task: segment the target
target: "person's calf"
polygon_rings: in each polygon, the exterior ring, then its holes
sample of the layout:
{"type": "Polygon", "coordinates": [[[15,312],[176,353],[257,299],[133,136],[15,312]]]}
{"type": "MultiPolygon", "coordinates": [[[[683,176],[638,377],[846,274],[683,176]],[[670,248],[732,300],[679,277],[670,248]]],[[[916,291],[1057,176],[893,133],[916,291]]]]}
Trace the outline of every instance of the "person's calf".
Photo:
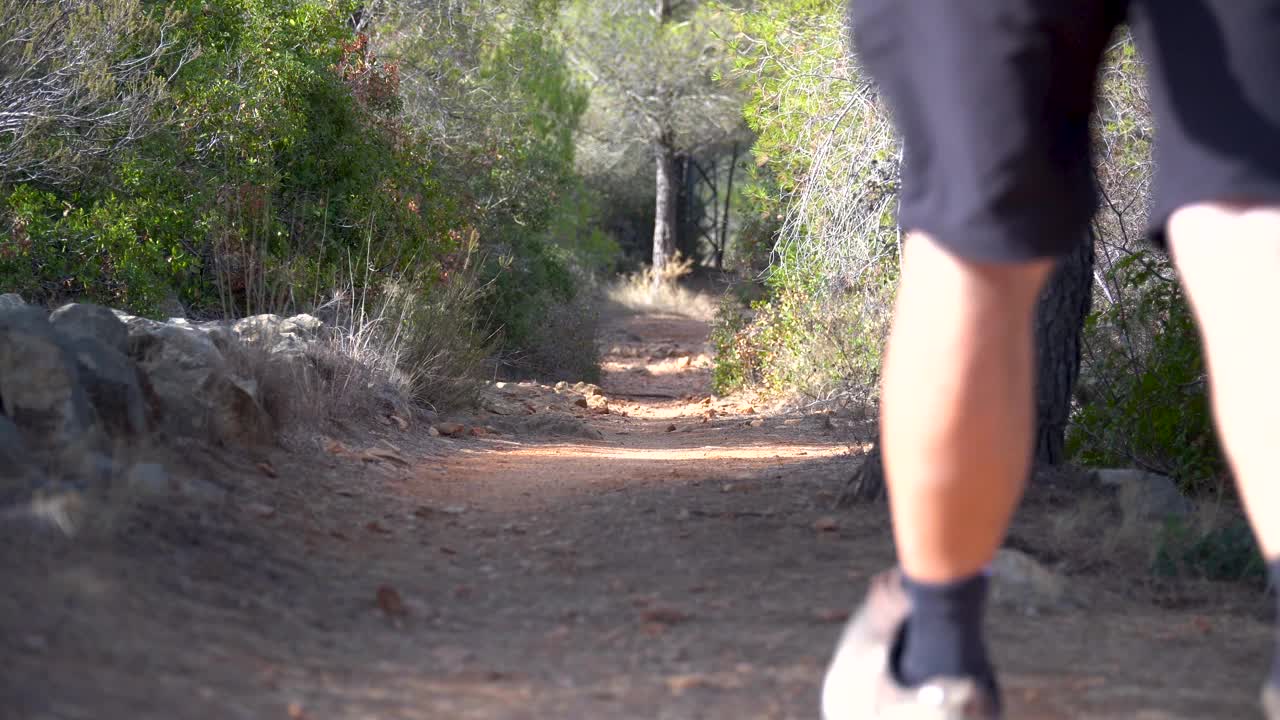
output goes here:
{"type": "Polygon", "coordinates": [[[1052,266],[1051,260],[1014,264],[973,263],[952,255],[927,235],[915,234],[906,242],[903,273],[884,369],[881,410],[883,454],[900,563],[906,575],[919,582],[946,583],[974,575],[990,560],[1002,540],[1028,471],[1033,435],[1033,318],[1036,301],[1052,266]]]}

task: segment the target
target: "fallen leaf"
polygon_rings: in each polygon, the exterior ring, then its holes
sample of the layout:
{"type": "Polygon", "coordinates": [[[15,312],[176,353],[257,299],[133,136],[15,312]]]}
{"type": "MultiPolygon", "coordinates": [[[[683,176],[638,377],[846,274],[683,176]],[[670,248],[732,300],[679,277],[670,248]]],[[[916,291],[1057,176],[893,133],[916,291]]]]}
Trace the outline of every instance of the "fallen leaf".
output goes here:
{"type": "Polygon", "coordinates": [[[483,437],[488,436],[489,432],[485,427],[478,426],[470,428],[470,434],[475,437],[483,437]]]}
{"type": "Polygon", "coordinates": [[[257,467],[262,473],[271,478],[278,478],[278,473],[270,463],[265,461],[257,463],[257,467]]]}
{"type": "Polygon", "coordinates": [[[641,632],[647,636],[654,637],[664,634],[669,628],[668,624],[657,622],[651,622],[645,623],[641,626],[641,632]]]}
{"type": "Polygon", "coordinates": [[[374,447],[368,449],[361,454],[361,459],[368,462],[380,462],[385,461],[390,462],[404,466],[410,466],[411,463],[398,453],[392,450],[382,448],[374,447]]]}
{"type": "Polygon", "coordinates": [[[755,414],[756,411],[754,407],[749,405],[739,406],[738,411],[742,414],[755,414]]]}
{"type": "Polygon", "coordinates": [[[678,696],[689,690],[698,688],[715,689],[736,689],[744,686],[744,681],[738,675],[725,673],[711,674],[693,673],[671,676],[666,679],[666,683],[671,693],[678,696]]]}
{"type": "Polygon", "coordinates": [[[688,621],[691,617],[689,614],[674,608],[665,607],[649,608],[641,613],[641,619],[645,622],[650,623],[677,624],[688,621]]]}
{"type": "Polygon", "coordinates": [[[274,506],[261,503],[251,503],[246,505],[246,509],[260,518],[267,519],[274,517],[277,511],[274,506]]]}
{"type": "Polygon", "coordinates": [[[388,585],[382,585],[377,590],[376,598],[378,607],[388,616],[393,617],[403,617],[408,614],[400,594],[395,589],[388,585]]]}
{"type": "Polygon", "coordinates": [[[824,516],[815,521],[813,528],[820,532],[833,532],[839,529],[839,525],[838,521],[835,517],[829,516],[824,516]]]}
{"type": "Polygon", "coordinates": [[[817,621],[825,623],[839,623],[847,621],[851,615],[849,609],[831,608],[824,608],[814,611],[813,616],[817,621]]]}
{"type": "Polygon", "coordinates": [[[441,434],[439,430],[436,427],[432,426],[428,428],[428,435],[432,437],[439,437],[441,434]]]}
{"type": "Polygon", "coordinates": [[[387,416],[403,431],[408,429],[409,425],[408,421],[400,416],[395,414],[387,416]]]}
{"type": "Polygon", "coordinates": [[[683,695],[686,691],[697,688],[703,688],[714,686],[706,676],[699,674],[686,674],[667,677],[666,683],[670,692],[675,695],[683,695]]]}

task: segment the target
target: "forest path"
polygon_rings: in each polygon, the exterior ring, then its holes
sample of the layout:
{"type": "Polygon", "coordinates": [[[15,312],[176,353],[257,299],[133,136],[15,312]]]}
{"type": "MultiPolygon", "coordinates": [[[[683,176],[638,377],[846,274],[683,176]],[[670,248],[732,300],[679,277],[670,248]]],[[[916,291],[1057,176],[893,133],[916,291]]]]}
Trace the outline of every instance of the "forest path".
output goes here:
{"type": "MultiPolygon", "coordinates": [[[[500,397],[529,407],[528,418],[489,414],[466,421],[502,430],[458,439],[430,437],[422,426],[355,428],[342,446],[391,446],[410,463],[356,461],[340,453],[277,451],[267,459],[278,478],[265,477],[256,459],[224,465],[220,480],[234,489],[223,505],[146,506],[108,536],[68,541],[0,537],[0,718],[12,718],[517,719],[816,719],[819,680],[844,614],[858,600],[869,576],[892,562],[891,537],[884,507],[835,512],[832,507],[850,465],[851,433],[824,415],[784,416],[735,398],[708,399],[707,323],[672,314],[616,314],[606,327],[603,390],[609,413],[565,402],[584,436],[575,440],[521,432],[519,423],[549,412],[558,393],[544,386],[507,385],[500,397]]],[[[1013,718],[1179,719],[1259,717],[1253,701],[1270,644],[1267,624],[1240,609],[1215,615],[1165,610],[1102,594],[1088,609],[1032,615],[995,607],[990,626],[1013,718]]]]}

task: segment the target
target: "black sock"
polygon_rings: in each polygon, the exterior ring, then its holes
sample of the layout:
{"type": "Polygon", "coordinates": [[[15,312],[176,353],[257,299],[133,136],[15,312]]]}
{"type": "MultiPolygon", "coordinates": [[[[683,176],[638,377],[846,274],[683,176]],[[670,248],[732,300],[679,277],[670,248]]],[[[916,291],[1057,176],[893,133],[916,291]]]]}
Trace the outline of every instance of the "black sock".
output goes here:
{"type": "Polygon", "coordinates": [[[1276,593],[1277,607],[1276,625],[1273,631],[1275,643],[1272,665],[1268,681],[1271,686],[1280,688],[1280,559],[1269,563],[1269,571],[1271,580],[1276,593]]]}
{"type": "Polygon", "coordinates": [[[904,577],[903,584],[913,606],[906,626],[897,669],[900,681],[909,686],[919,685],[932,678],[944,676],[973,678],[995,691],[994,673],[988,657],[983,631],[988,583],[985,573],[973,577],[945,584],[919,583],[904,577]]]}

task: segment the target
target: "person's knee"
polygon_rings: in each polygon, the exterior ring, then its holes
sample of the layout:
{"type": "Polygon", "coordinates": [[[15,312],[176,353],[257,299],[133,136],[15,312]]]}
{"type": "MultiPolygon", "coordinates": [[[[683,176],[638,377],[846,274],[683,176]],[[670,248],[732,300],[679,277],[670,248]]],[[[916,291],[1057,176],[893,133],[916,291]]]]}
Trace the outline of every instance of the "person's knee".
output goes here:
{"type": "Polygon", "coordinates": [[[929,235],[918,233],[911,236],[904,249],[903,283],[914,285],[919,294],[932,296],[940,303],[954,304],[957,309],[970,309],[985,315],[994,313],[1024,314],[1033,308],[1054,266],[1053,259],[1004,263],[982,262],[969,260],[952,253],[929,235]]]}
{"type": "Polygon", "coordinates": [[[1280,203],[1243,200],[1219,200],[1186,205],[1173,212],[1167,223],[1168,234],[1175,257],[1182,252],[1195,250],[1207,243],[1212,243],[1215,253],[1228,255],[1247,247],[1250,241],[1276,244],[1280,249],[1280,203]]]}

